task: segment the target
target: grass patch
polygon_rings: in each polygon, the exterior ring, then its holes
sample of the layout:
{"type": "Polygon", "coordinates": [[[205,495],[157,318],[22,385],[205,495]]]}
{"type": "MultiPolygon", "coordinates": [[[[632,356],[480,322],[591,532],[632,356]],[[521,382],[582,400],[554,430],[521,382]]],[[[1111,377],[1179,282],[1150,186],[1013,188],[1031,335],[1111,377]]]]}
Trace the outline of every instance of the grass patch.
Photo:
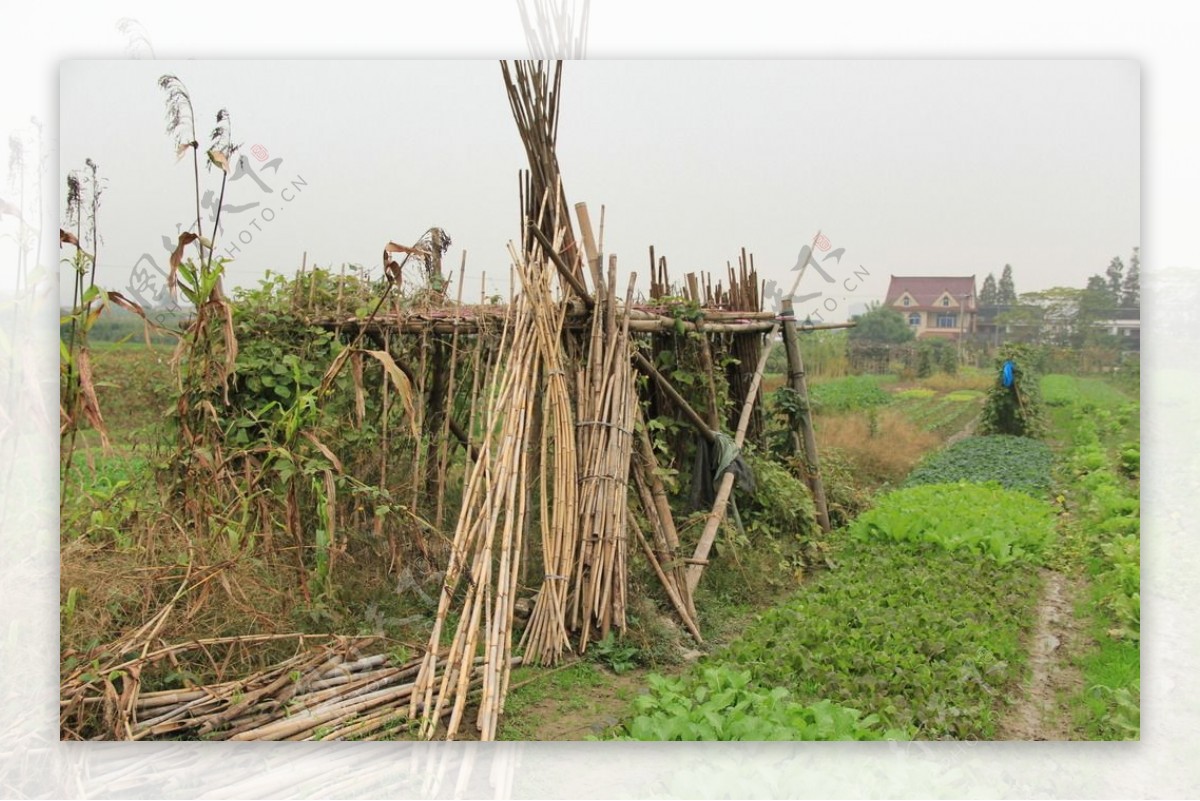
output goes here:
{"type": "Polygon", "coordinates": [[[991,372],[976,368],[963,366],[955,374],[937,373],[919,380],[920,387],[932,390],[939,393],[949,393],[962,390],[966,390],[982,392],[987,390],[993,380],[991,372]]]}
{"type": "Polygon", "coordinates": [[[1117,407],[1129,401],[1128,395],[1102,379],[1081,377],[1061,374],[1049,374],[1042,377],[1041,386],[1043,400],[1046,404],[1054,406],[1068,406],[1076,404],[1090,404],[1102,408],[1117,407]]]}
{"type": "Polygon", "coordinates": [[[172,377],[169,362],[172,351],[171,346],[155,345],[148,348],[143,342],[130,342],[122,344],[98,344],[91,346],[97,399],[110,435],[114,441],[144,445],[149,435],[162,427],[164,415],[173,405],[172,377]]]}
{"type": "Polygon", "coordinates": [[[1049,447],[1040,441],[1006,435],[995,435],[968,438],[929,456],[910,474],[905,486],[947,483],[966,481],[977,483],[996,482],[1007,489],[1023,491],[1035,495],[1043,495],[1049,492],[1051,483],[1052,453],[1049,447]]]}
{"type": "Polygon", "coordinates": [[[883,389],[883,384],[896,380],[896,376],[872,375],[857,375],[817,383],[810,387],[810,402],[814,410],[819,413],[839,413],[855,411],[888,404],[892,399],[892,395],[883,389]]]}

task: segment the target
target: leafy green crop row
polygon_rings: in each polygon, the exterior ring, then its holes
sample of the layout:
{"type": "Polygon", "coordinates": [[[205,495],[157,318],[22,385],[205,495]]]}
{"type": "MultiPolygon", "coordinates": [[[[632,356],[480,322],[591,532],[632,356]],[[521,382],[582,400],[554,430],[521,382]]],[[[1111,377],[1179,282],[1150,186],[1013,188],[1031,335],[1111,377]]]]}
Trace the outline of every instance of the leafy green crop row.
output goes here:
{"type": "Polygon", "coordinates": [[[637,713],[617,739],[657,741],[734,741],[907,739],[903,730],[883,730],[877,715],[863,716],[858,710],[840,706],[826,700],[807,705],[797,702],[786,688],[761,689],[752,684],[751,671],[719,666],[703,668],[692,680],[651,675],[648,680],[650,692],[637,698],[634,703],[637,713]]]}
{"type": "Polygon", "coordinates": [[[938,397],[907,394],[923,390],[907,390],[895,394],[896,400],[893,407],[922,429],[944,437],[960,430],[974,417],[978,414],[980,395],[969,395],[970,390],[943,395],[938,397]]]}
{"type": "Polygon", "coordinates": [[[1081,507],[1076,511],[1094,546],[1093,556],[1100,557],[1097,566],[1096,582],[1102,593],[1102,602],[1119,624],[1118,636],[1137,640],[1140,632],[1140,502],[1135,489],[1111,464],[1111,457],[1101,444],[1097,427],[1092,417],[1080,412],[1075,429],[1075,445],[1070,452],[1068,465],[1075,474],[1077,491],[1081,507]]]}
{"type": "Polygon", "coordinates": [[[623,735],[644,738],[770,738],[786,734],[779,727],[796,726],[795,738],[864,739],[879,737],[985,739],[994,736],[996,715],[1002,709],[1009,686],[1021,676],[1024,657],[1020,633],[1031,624],[1038,580],[1035,571],[1010,569],[963,551],[948,551],[926,543],[901,548],[891,544],[849,542],[840,553],[841,568],[805,584],[791,600],[766,612],[726,649],[676,681],[652,680],[650,693],[638,702],[638,712],[625,723],[623,735]],[[865,718],[849,710],[868,710],[865,718]]]}
{"type": "Polygon", "coordinates": [[[1048,446],[1037,440],[1007,435],[994,435],[968,438],[929,456],[910,473],[906,486],[947,483],[962,481],[981,483],[994,481],[1007,489],[1026,491],[1031,494],[1044,494],[1049,491],[1051,483],[1052,453],[1048,446]]]}
{"type": "Polygon", "coordinates": [[[1100,407],[1118,406],[1126,400],[1125,394],[1102,379],[1081,377],[1059,374],[1049,374],[1042,377],[1041,382],[1042,397],[1045,403],[1052,406],[1069,406],[1075,404],[1090,404],[1100,407]]]}
{"type": "Polygon", "coordinates": [[[1081,657],[1085,686],[1077,701],[1081,725],[1089,737],[1105,739],[1136,739],[1140,732],[1140,504],[1139,497],[1140,449],[1136,439],[1139,423],[1137,402],[1127,402],[1125,394],[1099,380],[1047,375],[1043,387],[1054,408],[1057,433],[1070,444],[1060,460],[1060,480],[1064,488],[1061,559],[1067,566],[1084,564],[1090,587],[1083,600],[1095,645],[1081,657]]]}
{"type": "Polygon", "coordinates": [[[848,530],[855,539],[911,543],[931,543],[947,550],[964,550],[978,556],[985,556],[1000,564],[1022,561],[1040,563],[1055,534],[1055,520],[1050,506],[1023,493],[1004,489],[996,483],[978,484],[960,482],[956,484],[928,484],[901,489],[884,496],[877,506],[860,517],[848,530]]]}

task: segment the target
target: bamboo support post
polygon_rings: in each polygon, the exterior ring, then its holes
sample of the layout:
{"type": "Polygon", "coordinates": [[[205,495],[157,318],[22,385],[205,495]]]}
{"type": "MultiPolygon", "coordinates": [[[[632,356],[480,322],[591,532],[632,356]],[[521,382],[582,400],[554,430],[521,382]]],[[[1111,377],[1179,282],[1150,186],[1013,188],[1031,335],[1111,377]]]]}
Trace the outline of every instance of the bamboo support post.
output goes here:
{"type": "Polygon", "coordinates": [[[784,298],[781,306],[782,334],[787,356],[789,385],[800,399],[800,408],[796,421],[797,429],[794,433],[797,444],[803,444],[806,479],[812,493],[818,522],[824,532],[828,533],[831,529],[826,498],[820,471],[816,440],[811,418],[806,377],[795,325],[792,298],[784,298]]]}

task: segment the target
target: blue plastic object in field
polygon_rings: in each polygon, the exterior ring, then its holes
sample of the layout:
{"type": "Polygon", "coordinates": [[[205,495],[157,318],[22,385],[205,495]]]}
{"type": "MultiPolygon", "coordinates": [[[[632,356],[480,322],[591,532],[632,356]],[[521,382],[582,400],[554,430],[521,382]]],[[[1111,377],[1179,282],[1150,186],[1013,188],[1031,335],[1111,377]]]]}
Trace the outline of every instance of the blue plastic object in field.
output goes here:
{"type": "Polygon", "coordinates": [[[1003,385],[1006,387],[1012,387],[1014,382],[1014,363],[1010,360],[1006,360],[1002,369],[1002,375],[1003,385]]]}

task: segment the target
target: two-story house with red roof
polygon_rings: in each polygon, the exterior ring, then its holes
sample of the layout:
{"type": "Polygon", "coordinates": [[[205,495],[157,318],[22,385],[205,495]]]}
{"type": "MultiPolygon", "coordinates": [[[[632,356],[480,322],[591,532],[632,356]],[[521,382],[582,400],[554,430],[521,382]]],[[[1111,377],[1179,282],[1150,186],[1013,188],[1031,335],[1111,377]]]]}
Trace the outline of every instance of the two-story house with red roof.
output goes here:
{"type": "Polygon", "coordinates": [[[974,275],[949,277],[927,276],[908,277],[892,275],[884,305],[901,313],[918,338],[940,337],[955,340],[976,330],[977,291],[974,275]]]}

